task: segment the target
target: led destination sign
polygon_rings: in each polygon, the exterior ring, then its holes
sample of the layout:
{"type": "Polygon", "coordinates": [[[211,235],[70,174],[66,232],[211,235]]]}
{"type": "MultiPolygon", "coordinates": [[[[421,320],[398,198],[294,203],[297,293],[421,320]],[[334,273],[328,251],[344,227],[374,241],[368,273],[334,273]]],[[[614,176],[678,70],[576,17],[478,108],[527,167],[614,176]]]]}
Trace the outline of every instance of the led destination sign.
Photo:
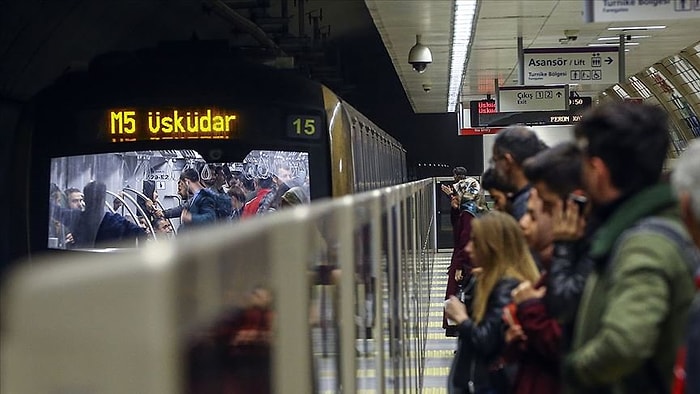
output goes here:
{"type": "Polygon", "coordinates": [[[238,118],[235,114],[217,109],[206,108],[202,109],[169,109],[161,108],[144,110],[136,109],[127,109],[109,110],[106,114],[106,124],[107,136],[113,142],[128,142],[146,140],[193,139],[227,139],[236,134],[238,118]]]}

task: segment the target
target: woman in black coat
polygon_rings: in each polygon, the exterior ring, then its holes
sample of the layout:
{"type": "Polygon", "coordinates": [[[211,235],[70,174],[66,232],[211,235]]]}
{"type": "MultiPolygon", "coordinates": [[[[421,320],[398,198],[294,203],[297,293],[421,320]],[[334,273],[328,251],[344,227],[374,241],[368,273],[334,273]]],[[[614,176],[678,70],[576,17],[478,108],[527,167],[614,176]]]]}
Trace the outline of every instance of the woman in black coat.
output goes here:
{"type": "Polygon", "coordinates": [[[507,382],[499,361],[505,342],[504,334],[505,326],[502,317],[504,307],[511,302],[511,292],[521,281],[528,280],[534,283],[538,280],[539,274],[519,225],[510,215],[494,211],[473,220],[471,238],[465,249],[476,267],[477,283],[472,307],[468,313],[466,306],[453,296],[446,303],[446,314],[452,320],[456,321],[459,335],[459,345],[453,363],[448,382],[448,392],[454,394],[469,393],[486,394],[505,393],[507,389],[507,382]]]}

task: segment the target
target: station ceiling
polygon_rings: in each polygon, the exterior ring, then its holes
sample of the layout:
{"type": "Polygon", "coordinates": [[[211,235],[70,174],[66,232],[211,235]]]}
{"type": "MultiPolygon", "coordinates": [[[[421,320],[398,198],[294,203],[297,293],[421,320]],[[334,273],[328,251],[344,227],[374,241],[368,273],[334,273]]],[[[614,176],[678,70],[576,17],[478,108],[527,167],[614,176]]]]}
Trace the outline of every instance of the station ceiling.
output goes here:
{"type": "MultiPolygon", "coordinates": [[[[295,15],[297,2],[287,0],[0,0],[0,99],[23,102],[68,69],[84,67],[93,56],[107,51],[136,49],[155,45],[163,40],[226,39],[233,45],[252,46],[259,45],[219,13],[212,11],[213,5],[223,4],[244,14],[246,4],[264,4],[272,12],[286,3],[290,9],[289,26],[291,34],[297,34],[295,15]]],[[[355,42],[356,46],[371,45],[376,28],[393,66],[383,71],[376,60],[354,56],[341,59],[345,70],[364,69],[357,64],[371,63],[379,75],[388,72],[397,74],[414,113],[446,113],[449,61],[454,0],[307,0],[305,15],[317,14],[323,8],[323,25],[328,26],[331,39],[337,42],[355,42]],[[433,62],[423,74],[414,73],[407,61],[408,52],[415,43],[416,34],[421,34],[423,43],[432,49],[433,62]],[[423,84],[430,85],[430,93],[424,91],[423,84]]],[[[462,92],[464,100],[479,99],[494,91],[494,79],[498,79],[500,85],[512,85],[517,83],[517,61],[516,38],[522,34],[525,48],[577,47],[599,42],[597,38],[615,36],[606,28],[623,24],[596,23],[584,24],[582,16],[583,0],[481,0],[479,4],[477,23],[471,53],[468,60],[462,92]],[[565,29],[578,31],[578,40],[561,44],[565,29]]],[[[628,47],[626,72],[629,76],[700,40],[697,20],[648,21],[644,24],[667,24],[667,29],[635,33],[649,37],[632,40],[640,45],[628,47]]],[[[581,85],[576,87],[582,95],[594,95],[608,87],[599,85],[581,85]]],[[[365,96],[357,95],[358,104],[365,96]]]]}
{"type": "MultiPolygon", "coordinates": [[[[626,76],[633,75],[700,40],[699,19],[645,21],[641,23],[620,22],[616,23],[583,23],[583,0],[481,0],[479,4],[475,33],[462,88],[463,101],[482,99],[488,94],[494,94],[496,78],[500,86],[516,85],[518,76],[517,37],[522,35],[524,48],[555,48],[586,47],[590,44],[600,44],[599,38],[616,36],[621,32],[609,31],[609,27],[640,25],[667,25],[663,30],[636,31],[629,34],[646,36],[630,41],[639,45],[628,45],[626,55],[626,76]],[[565,30],[579,31],[576,41],[565,40],[565,30]]],[[[442,113],[447,111],[450,45],[452,32],[453,0],[407,1],[385,0],[365,0],[413,109],[417,113],[442,113]],[[423,44],[431,49],[434,61],[423,74],[414,73],[407,61],[409,51],[416,41],[416,34],[421,34],[423,44]],[[433,86],[428,94],[423,88],[424,83],[433,86]]],[[[594,96],[610,86],[582,84],[571,88],[583,96],[594,96]]]]}

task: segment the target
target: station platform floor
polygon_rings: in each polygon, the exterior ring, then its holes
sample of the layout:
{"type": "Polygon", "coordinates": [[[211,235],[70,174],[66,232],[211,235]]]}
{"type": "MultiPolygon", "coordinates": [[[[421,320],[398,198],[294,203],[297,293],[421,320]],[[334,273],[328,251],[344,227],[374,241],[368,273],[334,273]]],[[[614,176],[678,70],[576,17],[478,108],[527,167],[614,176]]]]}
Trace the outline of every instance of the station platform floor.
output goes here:
{"type": "Polygon", "coordinates": [[[431,299],[429,310],[428,332],[426,346],[425,367],[423,373],[423,394],[447,394],[447,381],[451,364],[457,347],[457,338],[445,336],[445,331],[442,327],[442,322],[444,303],[444,299],[447,283],[447,272],[450,262],[451,253],[437,253],[434,268],[433,278],[430,289],[431,299]]]}
{"type": "MultiPolygon", "coordinates": [[[[388,379],[385,393],[389,394],[400,393],[447,394],[447,381],[451,365],[457,345],[457,338],[445,336],[445,331],[442,327],[442,322],[444,303],[444,298],[447,282],[447,271],[449,266],[451,253],[436,253],[432,277],[429,286],[423,290],[430,293],[430,303],[428,313],[427,339],[425,345],[425,360],[422,371],[409,370],[407,374],[412,377],[417,373],[422,373],[422,387],[407,388],[401,382],[397,382],[396,387],[403,386],[401,390],[391,388],[392,379],[388,379]]],[[[362,356],[362,345],[358,343],[357,376],[357,394],[374,394],[379,392],[376,388],[375,363],[374,353],[371,349],[366,356],[362,356]]],[[[333,366],[334,362],[332,357],[328,358],[323,357],[320,366],[319,393],[330,394],[338,392],[336,375],[333,366]]],[[[316,349],[316,354],[320,353],[321,349],[316,349]]],[[[393,368],[387,364],[386,369],[393,368]]]]}

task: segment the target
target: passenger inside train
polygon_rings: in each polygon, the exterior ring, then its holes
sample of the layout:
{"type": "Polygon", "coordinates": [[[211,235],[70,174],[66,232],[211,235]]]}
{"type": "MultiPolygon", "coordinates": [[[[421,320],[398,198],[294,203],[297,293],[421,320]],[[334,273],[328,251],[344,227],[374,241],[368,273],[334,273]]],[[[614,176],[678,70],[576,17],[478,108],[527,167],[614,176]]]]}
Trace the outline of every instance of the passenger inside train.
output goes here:
{"type": "MultiPolygon", "coordinates": [[[[75,235],[87,231],[94,234],[97,230],[83,227],[100,227],[98,222],[89,225],[79,217],[86,211],[107,220],[115,220],[139,227],[148,234],[148,239],[158,240],[165,233],[175,234],[189,226],[210,225],[268,213],[279,209],[284,202],[285,193],[293,189],[302,201],[307,202],[310,188],[308,154],[301,152],[269,151],[251,151],[240,163],[208,163],[194,150],[170,150],[166,151],[141,151],[97,154],[54,158],[51,162],[51,175],[48,248],[57,249],[77,249],[92,248],[103,244],[81,240],[76,242],[75,235]],[[89,198],[86,193],[93,190],[95,184],[86,190],[94,178],[103,180],[106,187],[103,198],[93,194],[89,198]],[[106,196],[110,196],[113,204],[107,204],[106,196]],[[253,189],[257,184],[257,194],[252,197],[253,189]]],[[[133,247],[138,243],[119,243],[119,237],[110,237],[110,246],[133,247]]]]}

